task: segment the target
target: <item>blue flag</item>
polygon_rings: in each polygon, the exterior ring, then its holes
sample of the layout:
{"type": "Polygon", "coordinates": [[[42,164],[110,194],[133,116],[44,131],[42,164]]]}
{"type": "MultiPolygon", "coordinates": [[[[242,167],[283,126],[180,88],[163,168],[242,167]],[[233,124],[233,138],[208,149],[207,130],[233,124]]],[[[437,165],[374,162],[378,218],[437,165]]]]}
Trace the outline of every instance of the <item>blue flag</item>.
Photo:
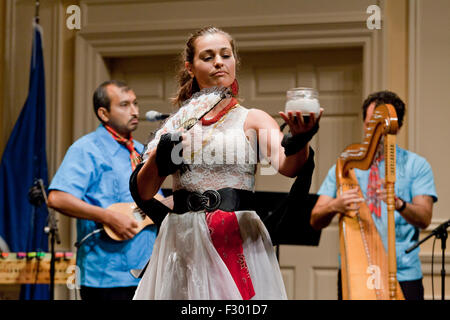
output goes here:
{"type": "MultiPolygon", "coordinates": [[[[48,174],[46,152],[46,116],[45,83],[41,30],[40,25],[34,24],[29,87],[28,97],[16,123],[4,151],[0,167],[0,235],[7,243],[12,252],[27,252],[48,251],[48,237],[44,230],[48,213],[46,205],[36,206],[31,204],[28,198],[29,190],[37,179],[42,179],[44,185],[48,186],[48,174]]],[[[49,285],[23,285],[21,292],[21,299],[49,299],[49,285]]]]}

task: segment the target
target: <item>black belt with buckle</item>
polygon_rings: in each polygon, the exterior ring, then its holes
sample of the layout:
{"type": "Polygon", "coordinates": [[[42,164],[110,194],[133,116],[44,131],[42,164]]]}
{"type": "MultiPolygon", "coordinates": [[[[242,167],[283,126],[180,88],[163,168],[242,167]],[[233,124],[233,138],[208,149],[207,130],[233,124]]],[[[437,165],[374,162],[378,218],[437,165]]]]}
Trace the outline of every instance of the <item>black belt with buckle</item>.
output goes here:
{"type": "Polygon", "coordinates": [[[217,190],[207,190],[203,193],[187,191],[183,189],[175,191],[173,194],[174,207],[172,211],[179,214],[191,211],[199,211],[203,210],[210,212],[217,210],[220,210],[229,212],[243,210],[254,210],[255,205],[253,200],[254,194],[252,191],[230,188],[225,188],[217,190]]]}

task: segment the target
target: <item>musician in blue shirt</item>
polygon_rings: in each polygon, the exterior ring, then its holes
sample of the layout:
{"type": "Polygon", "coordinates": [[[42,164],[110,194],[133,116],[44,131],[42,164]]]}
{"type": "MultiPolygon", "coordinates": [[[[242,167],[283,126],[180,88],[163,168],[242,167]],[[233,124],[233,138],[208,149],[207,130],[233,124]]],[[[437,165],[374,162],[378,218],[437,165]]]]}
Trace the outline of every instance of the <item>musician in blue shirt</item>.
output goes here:
{"type": "Polygon", "coordinates": [[[140,231],[136,220],[119,212],[107,209],[112,203],[133,202],[129,189],[129,179],[144,145],[132,139],[131,132],[137,129],[139,110],[135,94],[125,83],[113,80],[101,84],[94,93],[94,110],[101,123],[96,130],[80,138],[69,148],[61,165],[52,180],[48,200],[49,206],[66,215],[77,218],[77,241],[79,245],[77,253],[77,266],[79,267],[81,288],[80,293],[83,300],[113,300],[132,299],[139,280],[133,277],[129,270],[142,268],[150,257],[157,230],[154,226],[148,226],[140,231]],[[102,225],[109,227],[122,241],[111,240],[105,232],[97,232],[102,225]]]}
{"type": "MultiPolygon", "coordinates": [[[[405,250],[417,243],[419,236],[419,229],[425,229],[431,222],[433,205],[437,198],[432,170],[426,159],[414,153],[397,146],[396,150],[395,223],[397,263],[397,277],[406,300],[424,300],[421,264],[419,257],[419,247],[406,255],[405,250]]],[[[386,192],[383,187],[374,189],[373,184],[368,181],[378,180],[382,183],[385,172],[384,159],[379,159],[373,170],[365,170],[353,169],[365,199],[359,197],[357,188],[349,190],[336,197],[336,176],[335,165],[330,169],[318,192],[319,197],[311,215],[311,225],[316,229],[320,229],[329,225],[336,214],[357,209],[360,202],[374,203],[373,196],[386,200],[386,192]]],[[[402,126],[405,109],[404,103],[394,92],[382,91],[370,95],[363,104],[363,115],[367,126],[375,107],[381,104],[389,104],[393,105],[397,113],[399,128],[402,126]]],[[[380,201],[378,209],[370,205],[372,216],[385,248],[387,248],[387,207],[385,201],[380,201]]],[[[340,272],[339,275],[339,290],[338,295],[341,299],[340,272]]]]}

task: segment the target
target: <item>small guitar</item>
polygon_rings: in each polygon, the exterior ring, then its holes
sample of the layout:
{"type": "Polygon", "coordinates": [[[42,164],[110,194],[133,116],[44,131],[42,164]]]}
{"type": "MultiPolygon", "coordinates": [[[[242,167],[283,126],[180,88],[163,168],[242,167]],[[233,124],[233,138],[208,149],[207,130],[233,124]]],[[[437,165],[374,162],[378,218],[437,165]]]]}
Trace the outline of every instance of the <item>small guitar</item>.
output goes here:
{"type": "MultiPolygon", "coordinates": [[[[149,225],[153,225],[155,223],[133,202],[129,203],[117,203],[110,205],[107,209],[127,215],[131,218],[135,219],[138,225],[137,230],[137,234],[149,225]]],[[[111,228],[106,225],[103,225],[103,228],[106,234],[112,239],[118,241],[124,241],[125,239],[115,233],[111,228]]],[[[172,196],[165,198],[157,193],[154,198],[160,201],[167,206],[172,207],[172,196]]]]}

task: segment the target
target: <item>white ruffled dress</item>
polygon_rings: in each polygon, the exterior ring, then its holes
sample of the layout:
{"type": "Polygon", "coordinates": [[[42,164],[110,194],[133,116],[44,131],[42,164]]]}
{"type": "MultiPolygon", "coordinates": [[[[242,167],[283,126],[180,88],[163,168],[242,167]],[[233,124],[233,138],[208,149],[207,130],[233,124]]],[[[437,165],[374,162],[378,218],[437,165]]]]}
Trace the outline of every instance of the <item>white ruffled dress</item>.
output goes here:
{"type": "MultiPolygon", "coordinates": [[[[214,218],[215,212],[208,214],[202,211],[181,214],[169,213],[162,223],[149,264],[137,288],[134,299],[176,299],[203,300],[212,299],[239,300],[244,298],[227,266],[212,242],[211,235],[218,230],[209,229],[207,220],[214,218]]],[[[216,190],[227,187],[253,191],[256,165],[256,149],[246,137],[243,128],[249,110],[238,104],[216,123],[204,127],[200,121],[190,130],[193,148],[188,152],[183,151],[183,158],[191,160],[190,169],[181,175],[179,171],[173,175],[173,190],[185,189],[202,193],[207,190],[216,190]]],[[[276,256],[270,237],[263,223],[254,211],[235,211],[236,215],[245,263],[241,264],[249,276],[255,293],[250,299],[287,299],[285,288],[276,256]]],[[[170,118],[148,146],[148,150],[155,148],[162,133],[173,131],[176,125],[170,118]]],[[[220,230],[224,236],[226,242],[227,230],[220,230]]]]}

